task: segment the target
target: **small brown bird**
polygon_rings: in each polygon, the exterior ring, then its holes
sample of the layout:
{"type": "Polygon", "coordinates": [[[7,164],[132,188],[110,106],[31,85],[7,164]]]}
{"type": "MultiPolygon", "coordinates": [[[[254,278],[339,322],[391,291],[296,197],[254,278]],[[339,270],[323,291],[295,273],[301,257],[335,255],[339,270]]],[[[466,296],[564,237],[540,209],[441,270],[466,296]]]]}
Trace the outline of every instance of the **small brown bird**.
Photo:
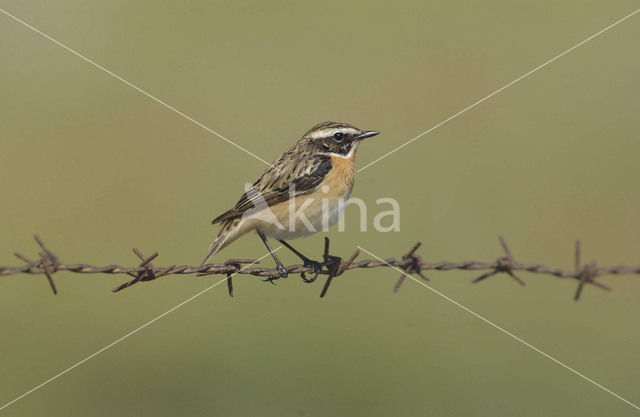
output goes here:
{"type": "Polygon", "coordinates": [[[328,121],[314,126],[272,164],[242,196],[234,207],[214,219],[212,223],[222,223],[222,228],[211,246],[203,264],[213,255],[246,233],[255,230],[275,260],[280,277],[287,277],[287,271],[268,244],[267,237],[275,238],[301,258],[306,266],[312,267],[315,272],[319,272],[323,265],[306,257],[289,245],[285,240],[308,235],[327,228],[339,220],[354,183],[356,150],[362,140],[378,135],[377,131],[361,130],[347,123],[328,121]]]}

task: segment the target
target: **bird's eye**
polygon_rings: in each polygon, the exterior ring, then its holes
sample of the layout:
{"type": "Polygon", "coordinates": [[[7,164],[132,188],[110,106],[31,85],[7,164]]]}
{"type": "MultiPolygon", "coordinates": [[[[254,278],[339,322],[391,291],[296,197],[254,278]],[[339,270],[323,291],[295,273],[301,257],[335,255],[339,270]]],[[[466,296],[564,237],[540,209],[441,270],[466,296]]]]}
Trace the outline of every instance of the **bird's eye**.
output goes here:
{"type": "Polygon", "coordinates": [[[336,132],[333,136],[333,138],[337,141],[341,141],[343,139],[344,135],[344,133],[340,132],[336,132]]]}

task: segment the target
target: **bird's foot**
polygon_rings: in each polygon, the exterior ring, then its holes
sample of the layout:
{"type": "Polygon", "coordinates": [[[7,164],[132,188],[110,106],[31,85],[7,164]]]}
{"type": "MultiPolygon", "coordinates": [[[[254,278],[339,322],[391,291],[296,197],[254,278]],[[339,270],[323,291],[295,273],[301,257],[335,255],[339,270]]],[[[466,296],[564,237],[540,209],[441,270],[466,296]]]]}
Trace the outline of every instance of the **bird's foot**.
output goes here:
{"type": "Polygon", "coordinates": [[[315,261],[307,258],[303,260],[303,266],[306,267],[311,268],[313,276],[309,278],[306,277],[306,272],[302,272],[301,275],[302,280],[307,283],[311,283],[315,281],[320,274],[323,273],[322,268],[326,265],[322,262],[315,261]]]}
{"type": "Polygon", "coordinates": [[[327,275],[331,278],[337,275],[342,261],[340,257],[329,255],[329,239],[325,236],[325,242],[323,258],[323,262],[315,261],[307,257],[300,252],[285,241],[283,240],[279,240],[281,243],[295,254],[303,261],[303,267],[311,269],[310,270],[299,273],[304,282],[309,283],[314,282],[320,274],[327,275]],[[313,274],[307,278],[307,273],[313,274]]]}
{"type": "Polygon", "coordinates": [[[306,272],[301,272],[301,277],[305,283],[309,283],[314,282],[320,274],[325,275],[334,276],[336,275],[342,259],[339,257],[331,255],[324,255],[324,261],[320,262],[309,259],[305,259],[303,265],[305,267],[311,268],[313,276],[309,278],[306,277],[306,272]]]}
{"type": "Polygon", "coordinates": [[[328,277],[333,277],[337,275],[342,260],[340,257],[334,256],[329,254],[329,242],[328,238],[325,238],[325,245],[323,257],[323,262],[314,261],[299,254],[303,261],[303,266],[311,268],[313,275],[311,278],[307,278],[305,272],[301,272],[301,278],[308,283],[314,282],[320,274],[330,276],[328,277]]]}
{"type": "Polygon", "coordinates": [[[263,279],[262,281],[265,282],[272,283],[270,284],[276,285],[275,281],[281,278],[280,277],[279,275],[271,275],[273,276],[269,276],[263,279]]]}
{"type": "Polygon", "coordinates": [[[288,271],[286,267],[280,263],[276,264],[276,268],[278,272],[277,274],[271,275],[262,280],[265,282],[268,282],[274,285],[275,285],[275,281],[281,278],[286,278],[288,275],[288,271]]]}
{"type": "Polygon", "coordinates": [[[280,262],[277,266],[277,269],[279,274],[279,278],[286,278],[288,275],[288,271],[286,267],[282,264],[280,262]]]}

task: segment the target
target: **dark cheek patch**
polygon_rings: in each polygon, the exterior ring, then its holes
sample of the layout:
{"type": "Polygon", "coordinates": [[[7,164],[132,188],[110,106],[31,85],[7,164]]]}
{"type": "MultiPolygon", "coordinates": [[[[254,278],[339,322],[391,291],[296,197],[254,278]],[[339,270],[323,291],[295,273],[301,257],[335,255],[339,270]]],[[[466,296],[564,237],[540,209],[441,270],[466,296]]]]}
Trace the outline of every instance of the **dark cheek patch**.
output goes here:
{"type": "Polygon", "coordinates": [[[352,144],[351,142],[346,141],[338,143],[335,141],[328,139],[322,141],[321,146],[325,151],[342,155],[346,155],[350,152],[352,144]]]}

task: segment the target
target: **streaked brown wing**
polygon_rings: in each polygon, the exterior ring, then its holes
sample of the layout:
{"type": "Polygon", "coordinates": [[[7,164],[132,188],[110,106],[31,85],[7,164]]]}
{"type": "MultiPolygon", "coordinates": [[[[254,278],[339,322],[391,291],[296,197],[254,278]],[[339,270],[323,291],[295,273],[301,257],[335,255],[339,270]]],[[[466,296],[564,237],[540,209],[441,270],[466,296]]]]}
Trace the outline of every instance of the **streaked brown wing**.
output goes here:
{"type": "Polygon", "coordinates": [[[273,165],[279,166],[279,170],[273,166],[269,167],[253,185],[252,189],[244,193],[234,207],[213,220],[212,223],[224,222],[241,216],[247,211],[256,207],[272,206],[283,201],[287,201],[290,197],[305,194],[314,190],[322,181],[331,168],[331,157],[323,156],[314,157],[288,164],[282,164],[284,155],[273,165]]]}

